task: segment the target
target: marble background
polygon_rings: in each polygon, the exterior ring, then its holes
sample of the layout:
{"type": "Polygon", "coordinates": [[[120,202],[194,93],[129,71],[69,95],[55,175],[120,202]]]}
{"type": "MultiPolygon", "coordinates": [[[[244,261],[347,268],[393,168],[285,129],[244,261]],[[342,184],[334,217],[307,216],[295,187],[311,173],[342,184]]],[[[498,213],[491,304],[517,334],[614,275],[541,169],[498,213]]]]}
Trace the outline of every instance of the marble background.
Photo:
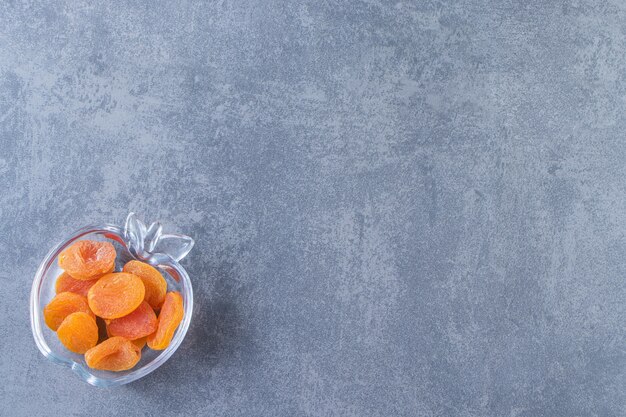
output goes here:
{"type": "Polygon", "coordinates": [[[0,2],[0,358],[2,415],[130,416],[626,416],[626,256],[626,3],[619,1],[469,0],[420,2],[368,0],[302,2],[296,1],[8,1],[0,2]],[[195,309],[191,328],[179,351],[158,371],[135,383],[109,391],[89,387],[68,370],[44,360],[31,338],[28,316],[29,287],[38,264],[53,243],[77,228],[90,223],[121,222],[130,211],[195,237],[197,245],[184,263],[195,283],[195,309]]]}

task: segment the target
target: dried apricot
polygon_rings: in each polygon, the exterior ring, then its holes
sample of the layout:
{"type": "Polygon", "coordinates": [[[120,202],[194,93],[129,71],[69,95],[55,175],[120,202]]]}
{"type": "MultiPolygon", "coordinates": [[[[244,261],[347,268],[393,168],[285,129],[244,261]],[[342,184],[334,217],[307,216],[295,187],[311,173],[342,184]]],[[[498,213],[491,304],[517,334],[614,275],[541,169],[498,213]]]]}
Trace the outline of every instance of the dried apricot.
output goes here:
{"type": "Polygon", "coordinates": [[[91,310],[98,316],[107,319],[113,319],[122,317],[132,312],[140,305],[144,298],[145,291],[144,286],[140,278],[132,274],[121,272],[119,273],[109,273],[100,278],[89,290],[87,299],[91,310]]]}
{"type": "Polygon", "coordinates": [[[127,339],[120,337],[112,337],[88,350],[85,354],[85,360],[88,366],[94,369],[113,371],[122,371],[130,369],[135,366],[141,357],[141,349],[127,339]]]}
{"type": "Polygon", "coordinates": [[[145,299],[150,305],[155,310],[160,308],[164,300],[167,289],[167,283],[159,271],[150,265],[139,261],[133,260],[125,264],[123,268],[123,272],[131,273],[141,278],[145,288],[145,299]]]}
{"type": "Polygon", "coordinates": [[[86,240],[82,240],[74,243],[62,251],[59,255],[58,260],[59,266],[75,279],[86,280],[94,279],[95,277],[113,271],[115,264],[116,251],[113,245],[109,242],[105,242],[86,240]]]}
{"type": "Polygon", "coordinates": [[[152,308],[147,302],[143,301],[139,306],[139,307],[129,314],[120,318],[111,320],[107,327],[107,331],[110,336],[121,336],[131,340],[138,339],[147,336],[157,330],[157,317],[152,308]]]}
{"type": "Polygon", "coordinates": [[[79,312],[84,312],[88,314],[93,315],[89,307],[87,299],[81,295],[70,292],[62,292],[57,294],[44,309],[44,319],[49,328],[56,331],[66,317],[72,313],[79,312]]]}
{"type": "Polygon", "coordinates": [[[97,279],[89,280],[80,280],[72,278],[67,272],[63,272],[57,279],[55,286],[56,293],[66,292],[70,292],[78,294],[87,297],[87,294],[90,287],[96,283],[97,279]]]}
{"type": "Polygon", "coordinates": [[[158,318],[158,327],[155,333],[148,336],[147,344],[151,349],[158,350],[163,350],[168,346],[173,336],[176,329],[182,320],[184,311],[182,296],[177,292],[168,292],[166,296],[158,318]]]}
{"type": "Polygon", "coordinates": [[[67,316],[58,328],[57,334],[62,344],[69,350],[76,353],[82,354],[96,345],[98,340],[98,327],[93,316],[83,312],[76,312],[67,316]]]}

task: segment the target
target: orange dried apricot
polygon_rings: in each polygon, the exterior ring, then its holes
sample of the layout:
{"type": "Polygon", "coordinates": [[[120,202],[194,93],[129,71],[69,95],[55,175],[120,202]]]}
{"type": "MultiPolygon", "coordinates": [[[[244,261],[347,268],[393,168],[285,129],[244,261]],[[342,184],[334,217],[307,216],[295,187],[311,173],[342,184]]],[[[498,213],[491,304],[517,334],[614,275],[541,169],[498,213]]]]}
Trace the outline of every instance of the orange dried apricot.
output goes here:
{"type": "Polygon", "coordinates": [[[132,312],[140,305],[144,298],[145,289],[141,279],[133,274],[121,272],[122,273],[110,273],[103,276],[92,286],[88,292],[88,302],[91,309],[96,315],[105,319],[113,319],[122,317],[132,312]]]}
{"type": "Polygon", "coordinates": [[[130,369],[135,366],[141,357],[141,349],[127,339],[120,337],[112,337],[88,350],[85,354],[85,360],[88,366],[94,369],[113,371],[122,371],[130,369]]]}
{"type": "Polygon", "coordinates": [[[138,339],[147,336],[157,330],[157,317],[152,308],[146,301],[143,301],[138,308],[129,314],[120,318],[114,319],[110,321],[107,326],[107,331],[110,336],[121,336],[131,340],[138,339]]]}
{"type": "Polygon", "coordinates": [[[76,312],[67,316],[60,325],[57,330],[57,334],[62,344],[69,350],[76,353],[82,354],[96,345],[98,340],[98,327],[93,316],[83,312],[76,312]]]}
{"type": "Polygon", "coordinates": [[[148,336],[147,344],[151,349],[158,350],[163,350],[168,346],[173,336],[176,329],[182,320],[184,312],[182,296],[177,292],[168,292],[166,296],[158,318],[158,327],[155,333],[148,336]]]}
{"type": "Polygon", "coordinates": [[[59,255],[58,260],[59,266],[75,279],[84,280],[89,280],[106,273],[113,271],[115,264],[116,251],[113,245],[109,242],[104,242],[88,240],[82,240],[74,243],[62,251],[59,255]]]}
{"type": "Polygon", "coordinates": [[[87,299],[81,295],[70,292],[62,292],[57,294],[44,309],[44,319],[48,327],[55,331],[56,331],[66,317],[72,313],[79,312],[84,312],[88,314],[93,315],[89,307],[87,299]]]}
{"type": "Polygon", "coordinates": [[[155,310],[160,308],[164,300],[167,289],[167,283],[159,271],[150,265],[139,261],[133,260],[125,264],[123,268],[123,272],[131,273],[139,277],[143,282],[145,289],[145,300],[155,310]]]}
{"type": "Polygon", "coordinates": [[[88,291],[92,285],[94,285],[97,279],[89,280],[80,280],[72,278],[67,272],[63,272],[57,279],[55,286],[56,293],[66,292],[70,292],[78,294],[87,297],[88,291]]]}

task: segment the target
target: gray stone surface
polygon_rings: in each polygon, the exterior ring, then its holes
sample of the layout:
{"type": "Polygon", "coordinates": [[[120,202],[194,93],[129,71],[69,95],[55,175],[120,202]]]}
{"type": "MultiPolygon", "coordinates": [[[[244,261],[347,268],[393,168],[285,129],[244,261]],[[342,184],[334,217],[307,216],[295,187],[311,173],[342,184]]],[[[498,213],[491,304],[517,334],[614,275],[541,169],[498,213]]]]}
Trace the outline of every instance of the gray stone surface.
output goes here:
{"type": "Polygon", "coordinates": [[[626,416],[625,298],[626,250],[626,4],[621,1],[323,1],[319,2],[239,1],[46,2],[38,0],[0,2],[0,341],[1,415],[106,415],[113,409],[126,416],[626,416]],[[56,241],[82,225],[98,222],[122,222],[129,210],[195,237],[197,245],[184,263],[194,280],[196,306],[190,331],[179,351],[159,370],[134,384],[110,390],[95,389],[39,355],[30,333],[27,307],[31,279],[41,258],[56,241]]]}

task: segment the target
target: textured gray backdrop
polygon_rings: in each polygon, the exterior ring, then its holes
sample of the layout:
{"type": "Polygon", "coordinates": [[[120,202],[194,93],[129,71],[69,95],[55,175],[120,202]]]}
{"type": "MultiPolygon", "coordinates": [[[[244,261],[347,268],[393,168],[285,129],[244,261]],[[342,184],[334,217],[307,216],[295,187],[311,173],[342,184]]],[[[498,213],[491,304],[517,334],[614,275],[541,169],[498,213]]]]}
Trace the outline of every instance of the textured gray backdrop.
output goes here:
{"type": "Polygon", "coordinates": [[[367,0],[301,2],[231,1],[54,2],[5,0],[0,3],[0,366],[0,414],[14,416],[98,416],[114,410],[125,416],[622,416],[626,414],[625,298],[626,248],[626,4],[621,1],[472,0],[417,2],[367,0]],[[194,282],[196,307],[188,336],[171,361],[147,378],[119,389],[101,390],[88,386],[69,371],[44,360],[31,339],[27,306],[31,279],[41,258],[56,241],[82,225],[98,222],[122,222],[129,209],[196,238],[198,244],[184,262],[194,282]]]}

